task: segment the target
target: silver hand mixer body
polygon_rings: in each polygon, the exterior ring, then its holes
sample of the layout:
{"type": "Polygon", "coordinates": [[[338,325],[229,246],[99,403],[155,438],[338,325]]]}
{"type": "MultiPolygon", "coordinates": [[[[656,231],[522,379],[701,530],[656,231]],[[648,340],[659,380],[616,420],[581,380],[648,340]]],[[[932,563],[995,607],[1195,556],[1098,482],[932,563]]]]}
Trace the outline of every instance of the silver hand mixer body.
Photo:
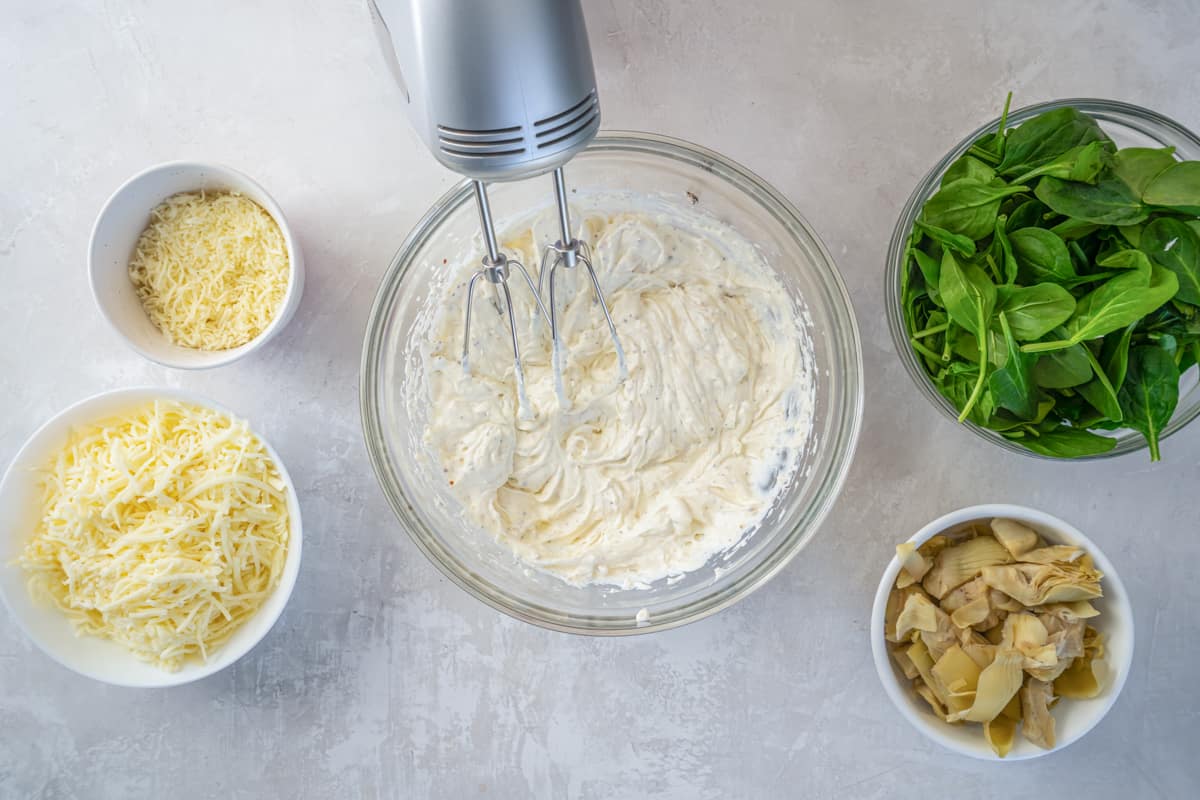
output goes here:
{"type": "Polygon", "coordinates": [[[510,325],[519,401],[523,412],[528,408],[508,278],[515,269],[524,279],[551,331],[556,391],[562,406],[568,406],[562,379],[564,352],[556,304],[555,276],[559,268],[572,269],[583,263],[615,344],[621,379],[627,374],[624,354],[585,243],[571,235],[563,165],[588,145],[600,127],[600,113],[593,66],[580,0],[367,0],[389,64],[407,99],[407,109],[412,125],[441,164],[473,180],[486,252],[481,267],[468,283],[463,352],[463,367],[468,370],[473,291],[481,278],[494,285],[510,325]],[[552,171],[562,238],[545,249],[536,287],[526,268],[498,248],[486,187],[487,182],[525,179],[552,171]],[[548,283],[548,311],[540,291],[548,283]]]}

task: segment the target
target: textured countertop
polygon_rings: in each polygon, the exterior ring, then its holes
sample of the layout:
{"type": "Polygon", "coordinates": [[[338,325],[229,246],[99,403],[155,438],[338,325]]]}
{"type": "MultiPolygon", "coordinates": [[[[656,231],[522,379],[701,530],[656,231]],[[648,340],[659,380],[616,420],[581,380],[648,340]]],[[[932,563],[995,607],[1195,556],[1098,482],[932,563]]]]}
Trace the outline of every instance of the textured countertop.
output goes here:
{"type": "Polygon", "coordinates": [[[765,588],[718,616],[676,631],[614,641],[545,632],[497,614],[444,580],[403,534],[377,487],[361,439],[356,388],[364,323],[381,275],[409,228],[456,178],[436,165],[406,125],[361,2],[50,2],[5,3],[0,42],[0,463],[6,463],[37,424],[73,401],[100,390],[142,384],[188,387],[249,416],[277,447],[298,484],[305,521],[305,561],[289,607],[265,641],[233,668],[187,687],[153,692],[111,688],[74,675],[43,656],[0,616],[0,798],[750,797],[875,798],[973,797],[1184,798],[1200,785],[1198,688],[1200,423],[1166,442],[1161,465],[1139,456],[1065,467],[997,451],[945,420],[918,395],[895,358],[880,304],[885,241],[914,183],[953,142],[995,115],[1009,88],[1020,105],[1057,97],[1099,96],[1137,102],[1200,129],[1200,16],[1191,2],[927,2],[596,0],[587,6],[606,124],[683,136],[727,154],[767,178],[798,205],[828,244],[852,293],[863,337],[867,412],[856,459],[839,502],[813,543],[765,588]],[[1097,540],[1120,569],[1136,608],[1138,647],[1130,680],[1109,718],[1077,745],[1039,762],[994,766],[955,757],[920,737],[894,710],[876,680],[866,632],[872,594],[894,543],[944,511],[982,501],[1024,502],[1068,519],[1097,540]],[[191,374],[152,366],[125,348],[94,309],[85,278],[86,241],[95,214],[114,187],[148,164],[185,157],[222,161],[248,172],[272,191],[298,232],[309,268],[304,302],[290,327],[261,353],[218,371],[191,374]]]}

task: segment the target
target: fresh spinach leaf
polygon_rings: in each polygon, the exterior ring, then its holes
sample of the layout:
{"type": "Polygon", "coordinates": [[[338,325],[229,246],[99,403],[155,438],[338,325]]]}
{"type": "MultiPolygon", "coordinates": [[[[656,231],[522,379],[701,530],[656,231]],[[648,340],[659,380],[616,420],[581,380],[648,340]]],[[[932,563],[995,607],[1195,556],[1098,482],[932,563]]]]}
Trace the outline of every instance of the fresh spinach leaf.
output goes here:
{"type": "Polygon", "coordinates": [[[996,262],[1000,267],[1004,281],[1008,285],[1016,284],[1019,268],[1013,252],[1010,240],[1007,234],[1007,216],[1001,213],[997,218],[992,243],[992,254],[996,262]]]}
{"type": "Polygon", "coordinates": [[[1142,433],[1148,442],[1152,461],[1160,460],[1159,441],[1161,434],[1173,415],[1178,402],[1180,376],[1175,360],[1159,347],[1149,346],[1139,346],[1131,350],[1128,372],[1124,384],[1119,393],[1120,403],[1124,413],[1124,422],[1130,427],[1142,433]]]}
{"type": "Polygon", "coordinates": [[[1049,230],[1038,228],[1024,228],[1013,232],[1008,236],[1018,267],[1018,277],[1029,284],[1048,280],[1058,281],[1076,276],[1067,247],[1063,240],[1049,230]]]}
{"type": "Polygon", "coordinates": [[[1142,198],[1147,205],[1164,207],[1194,215],[1200,215],[1200,161],[1177,162],[1164,170],[1151,180],[1143,193],[1142,198]]]}
{"type": "Polygon", "coordinates": [[[1083,345],[1078,345],[1042,354],[1032,368],[1032,376],[1038,386],[1047,389],[1066,389],[1082,385],[1093,377],[1093,370],[1083,345]]]}
{"type": "Polygon", "coordinates": [[[1010,232],[1030,227],[1041,227],[1044,220],[1044,215],[1050,210],[1037,199],[1028,199],[1020,203],[1009,216],[1005,230],[1010,232]]]}
{"type": "Polygon", "coordinates": [[[1033,341],[1041,338],[1066,322],[1074,312],[1076,301],[1069,291],[1055,283],[1042,283],[1031,286],[1009,289],[999,288],[999,308],[1007,316],[1015,337],[1023,341],[1033,341]]]}
{"type": "Polygon", "coordinates": [[[1094,141],[1087,144],[1073,148],[1043,164],[1014,179],[1014,183],[1024,184],[1040,176],[1050,176],[1067,180],[1088,183],[1094,183],[1103,169],[1111,163],[1113,146],[1110,141],[1094,141]]]}
{"type": "Polygon", "coordinates": [[[946,251],[943,256],[939,279],[939,287],[946,310],[953,321],[979,339],[983,339],[996,302],[996,288],[983,271],[973,264],[960,265],[951,252],[946,251]]]}
{"type": "Polygon", "coordinates": [[[1044,352],[1072,346],[1107,334],[1137,321],[1166,303],[1177,292],[1178,284],[1175,274],[1155,264],[1148,272],[1144,269],[1132,269],[1106,281],[1078,300],[1075,311],[1064,327],[1067,338],[1058,341],[1032,343],[1022,346],[1026,352],[1044,352]]]}
{"type": "Polygon", "coordinates": [[[1140,249],[1148,255],[1152,261],[1168,269],[1176,275],[1180,286],[1174,298],[1193,305],[1200,305],[1200,237],[1186,224],[1175,218],[1163,217],[1154,220],[1147,224],[1141,236],[1140,249]]]}
{"type": "Polygon", "coordinates": [[[988,384],[996,406],[1007,410],[1022,419],[1031,419],[1038,412],[1037,392],[1030,374],[1031,365],[1036,357],[1022,353],[1010,327],[1004,312],[1000,312],[999,319],[1005,340],[1006,360],[1002,367],[992,372],[988,384]]]}
{"type": "Polygon", "coordinates": [[[1118,399],[1117,390],[1114,386],[1110,377],[1088,347],[1080,345],[1090,362],[1095,378],[1078,387],[1077,391],[1082,397],[1106,418],[1115,422],[1120,422],[1123,418],[1123,413],[1118,399]]]}
{"type": "Polygon", "coordinates": [[[968,258],[974,256],[976,252],[976,248],[974,240],[966,236],[960,235],[918,220],[915,225],[928,237],[942,246],[968,258]]]}
{"type": "Polygon", "coordinates": [[[1149,216],[1149,210],[1124,182],[1112,176],[1100,178],[1095,185],[1048,177],[1041,178],[1035,190],[1036,197],[1055,212],[1082,221],[1107,225],[1128,225],[1143,221],[1149,216]]]}
{"type": "Polygon", "coordinates": [[[998,179],[987,183],[964,177],[944,186],[928,200],[923,208],[921,220],[927,224],[977,240],[981,239],[992,233],[1001,202],[1003,198],[1029,191],[1025,186],[1010,186],[998,179]]]}
{"type": "Polygon", "coordinates": [[[975,157],[969,154],[961,157],[952,164],[943,175],[939,185],[944,186],[962,178],[969,178],[985,183],[991,181],[996,175],[994,168],[975,157]]]}
{"type": "Polygon", "coordinates": [[[1065,107],[1045,112],[1025,122],[1011,132],[1008,137],[1003,158],[997,170],[1001,175],[1008,176],[1020,175],[1052,161],[1057,157],[1077,147],[1093,142],[1111,142],[1094,118],[1071,107],[1065,107]]]}
{"type": "Polygon", "coordinates": [[[1035,437],[1029,436],[1020,438],[1008,437],[1034,452],[1048,456],[1060,458],[1075,458],[1106,453],[1112,450],[1117,444],[1116,439],[1095,434],[1088,431],[1067,426],[1061,426],[1035,437]]]}
{"type": "Polygon", "coordinates": [[[1175,148],[1125,148],[1117,151],[1113,158],[1113,173],[1128,186],[1136,196],[1141,197],[1152,180],[1169,167],[1176,163],[1174,156],[1175,148]]]}

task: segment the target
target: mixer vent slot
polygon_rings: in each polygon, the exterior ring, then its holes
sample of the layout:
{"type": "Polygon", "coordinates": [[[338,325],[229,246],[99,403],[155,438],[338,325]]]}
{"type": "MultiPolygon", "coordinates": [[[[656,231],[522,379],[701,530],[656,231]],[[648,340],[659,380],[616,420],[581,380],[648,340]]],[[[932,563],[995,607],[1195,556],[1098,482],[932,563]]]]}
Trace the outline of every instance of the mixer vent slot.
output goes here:
{"type": "Polygon", "coordinates": [[[438,124],[437,129],[440,148],[443,152],[460,157],[489,157],[515,155],[525,152],[526,148],[521,126],[476,130],[457,128],[438,124]]]}
{"type": "Polygon", "coordinates": [[[593,89],[582,99],[570,108],[534,123],[535,139],[539,149],[552,146],[568,139],[589,128],[599,116],[598,100],[593,89]]]}

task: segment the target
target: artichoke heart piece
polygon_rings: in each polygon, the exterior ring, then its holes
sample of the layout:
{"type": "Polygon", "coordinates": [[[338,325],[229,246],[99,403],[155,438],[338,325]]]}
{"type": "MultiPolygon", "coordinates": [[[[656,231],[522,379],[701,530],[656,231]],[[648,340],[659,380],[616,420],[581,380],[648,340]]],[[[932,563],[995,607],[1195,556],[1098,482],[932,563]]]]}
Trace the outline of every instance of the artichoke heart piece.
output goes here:
{"type": "Polygon", "coordinates": [[[894,647],[890,649],[890,654],[901,670],[907,679],[911,680],[919,677],[919,673],[916,667],[906,653],[904,648],[898,647],[894,647]]]}
{"type": "Polygon", "coordinates": [[[960,646],[956,645],[946,650],[930,670],[934,682],[932,685],[936,693],[946,698],[948,710],[953,714],[964,711],[970,707],[974,700],[981,669],[963,650],[960,646]]]}
{"type": "Polygon", "coordinates": [[[897,556],[901,565],[901,572],[907,575],[912,582],[920,581],[930,568],[930,564],[910,541],[896,546],[897,556]]]}
{"type": "Polygon", "coordinates": [[[1055,745],[1055,721],[1049,710],[1053,695],[1051,684],[1036,679],[1030,678],[1020,692],[1022,715],[1022,733],[1027,740],[1044,749],[1052,749],[1055,745]]]}
{"type": "Polygon", "coordinates": [[[938,629],[937,609],[926,595],[922,593],[913,593],[908,595],[904,605],[896,620],[895,635],[898,640],[903,640],[914,630],[928,632],[934,632],[938,629]]]}
{"type": "Polygon", "coordinates": [[[1094,570],[1083,566],[1082,560],[1067,564],[1057,563],[1048,565],[1032,564],[1009,564],[984,566],[981,571],[982,578],[989,586],[1006,594],[1027,607],[1055,603],[1094,599],[1102,596],[1099,580],[1102,576],[1094,570]]]}
{"type": "Polygon", "coordinates": [[[1102,660],[1104,656],[1103,636],[1088,625],[1082,639],[1082,655],[1072,661],[1069,667],[1054,680],[1054,691],[1058,696],[1075,699],[1086,699],[1098,696],[1102,688],[1100,677],[1096,671],[1096,662],[1102,660]]]}
{"type": "Polygon", "coordinates": [[[1066,545],[1053,545],[1038,548],[1025,553],[1016,558],[1022,563],[1043,564],[1050,564],[1058,562],[1069,563],[1076,561],[1084,555],[1084,551],[1080,548],[1066,545]]]}
{"type": "Polygon", "coordinates": [[[980,536],[947,547],[940,551],[923,580],[923,586],[929,594],[940,600],[956,588],[979,576],[982,570],[993,566],[1011,564],[1012,555],[991,536],[980,536]]]}
{"type": "Polygon", "coordinates": [[[990,527],[995,539],[1015,558],[1019,558],[1024,554],[1038,547],[1042,543],[1039,535],[1032,529],[1013,520],[997,518],[990,521],[990,527]]]}
{"type": "Polygon", "coordinates": [[[1004,709],[1021,688],[1024,675],[1022,668],[1023,656],[1018,650],[1000,648],[993,661],[979,675],[974,702],[970,708],[951,716],[956,719],[978,722],[988,722],[996,718],[1004,709]]]}
{"type": "Polygon", "coordinates": [[[1005,758],[1012,748],[1015,741],[1018,722],[1011,719],[1002,714],[994,719],[984,723],[984,733],[986,741],[999,758],[1005,758]]]}
{"type": "Polygon", "coordinates": [[[924,699],[930,706],[934,713],[946,722],[954,722],[949,717],[947,709],[924,681],[919,678],[914,683],[914,689],[917,695],[924,699]]]}
{"type": "Polygon", "coordinates": [[[885,611],[885,638],[889,641],[895,643],[905,640],[896,635],[896,624],[900,614],[904,608],[910,595],[917,594],[925,595],[923,591],[919,586],[906,586],[908,587],[894,589],[889,595],[885,611]]]}
{"type": "Polygon", "coordinates": [[[959,628],[968,628],[986,621],[992,612],[988,597],[986,593],[954,611],[950,616],[953,624],[959,628]]]}

